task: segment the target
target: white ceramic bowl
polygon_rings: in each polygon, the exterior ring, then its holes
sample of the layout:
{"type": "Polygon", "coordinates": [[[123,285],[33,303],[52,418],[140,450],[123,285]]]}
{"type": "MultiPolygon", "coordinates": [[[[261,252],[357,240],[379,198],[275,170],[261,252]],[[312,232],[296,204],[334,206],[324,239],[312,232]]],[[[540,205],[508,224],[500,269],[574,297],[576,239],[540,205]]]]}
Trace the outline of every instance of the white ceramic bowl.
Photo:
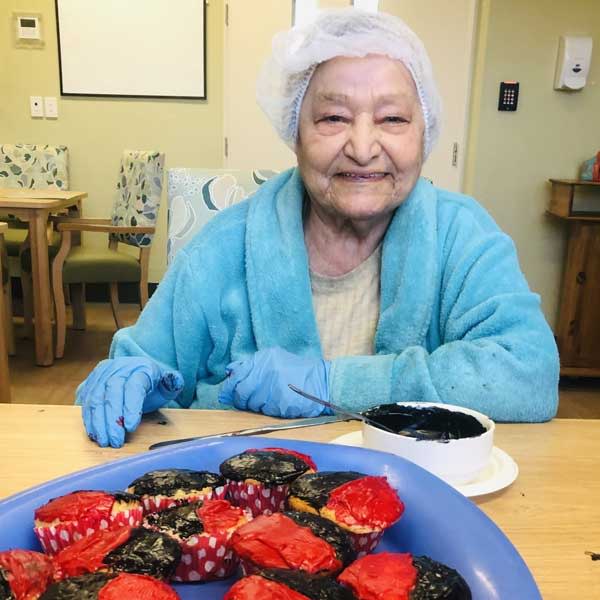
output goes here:
{"type": "Polygon", "coordinates": [[[492,450],[495,426],[494,422],[483,414],[473,410],[443,403],[399,402],[398,405],[421,408],[438,407],[453,411],[462,412],[473,416],[485,427],[486,432],[479,436],[446,441],[420,440],[412,437],[391,433],[365,423],[362,424],[363,446],[370,448],[396,454],[413,462],[452,484],[464,484],[473,481],[489,462],[492,450]]]}

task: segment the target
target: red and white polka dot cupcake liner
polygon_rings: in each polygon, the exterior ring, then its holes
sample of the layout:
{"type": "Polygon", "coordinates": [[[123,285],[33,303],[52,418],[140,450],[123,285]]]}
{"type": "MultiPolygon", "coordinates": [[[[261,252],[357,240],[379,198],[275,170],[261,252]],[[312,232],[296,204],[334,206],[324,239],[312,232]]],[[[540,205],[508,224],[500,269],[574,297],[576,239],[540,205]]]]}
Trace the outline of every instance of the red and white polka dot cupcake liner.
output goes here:
{"type": "Polygon", "coordinates": [[[136,527],[141,525],[144,513],[143,508],[141,506],[118,511],[108,519],[100,519],[83,518],[77,521],[72,521],[61,523],[51,526],[34,527],[34,531],[45,553],[53,555],[77,541],[94,533],[100,529],[112,529],[124,526],[136,527]]]}
{"type": "Polygon", "coordinates": [[[345,530],[349,537],[357,554],[357,558],[360,558],[372,552],[377,546],[383,537],[384,531],[380,531],[363,534],[352,533],[352,532],[345,530]]]}
{"type": "Polygon", "coordinates": [[[202,500],[218,500],[225,499],[227,494],[227,486],[220,486],[205,494],[201,494],[191,495],[176,499],[165,496],[143,496],[142,501],[146,513],[161,512],[169,508],[195,502],[202,500]]]}
{"type": "Polygon", "coordinates": [[[232,504],[241,508],[250,510],[254,518],[260,515],[268,515],[284,510],[289,486],[286,484],[271,486],[265,486],[259,483],[247,483],[243,481],[238,481],[228,480],[228,498],[232,504]]]}
{"type": "Polygon", "coordinates": [[[237,568],[239,561],[232,549],[230,541],[232,532],[216,534],[204,534],[193,536],[181,542],[182,556],[172,580],[180,582],[199,582],[225,578],[231,576],[237,568]]]}

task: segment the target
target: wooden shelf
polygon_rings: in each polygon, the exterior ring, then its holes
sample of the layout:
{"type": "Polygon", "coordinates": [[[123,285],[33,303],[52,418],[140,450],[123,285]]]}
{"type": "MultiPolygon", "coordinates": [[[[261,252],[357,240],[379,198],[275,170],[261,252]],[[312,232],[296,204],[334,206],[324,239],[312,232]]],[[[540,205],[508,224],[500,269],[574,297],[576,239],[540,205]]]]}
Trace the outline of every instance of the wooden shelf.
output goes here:
{"type": "Polygon", "coordinates": [[[568,221],[577,221],[600,222],[600,210],[597,214],[589,211],[584,212],[580,212],[574,211],[571,215],[565,216],[559,213],[555,212],[550,208],[545,213],[568,221]]]}
{"type": "Polygon", "coordinates": [[[563,179],[559,179],[551,178],[548,180],[553,183],[568,185],[573,186],[600,186],[600,182],[583,180],[563,179]]]}
{"type": "Polygon", "coordinates": [[[598,212],[586,211],[585,212],[573,210],[573,204],[575,189],[579,187],[598,188],[599,193],[600,191],[600,182],[551,178],[552,190],[549,206],[547,212],[552,215],[560,218],[574,220],[595,220],[600,222],[600,193],[599,195],[599,208],[598,212]]]}
{"type": "Polygon", "coordinates": [[[560,375],[570,377],[600,377],[600,368],[576,367],[560,367],[560,375]]]}

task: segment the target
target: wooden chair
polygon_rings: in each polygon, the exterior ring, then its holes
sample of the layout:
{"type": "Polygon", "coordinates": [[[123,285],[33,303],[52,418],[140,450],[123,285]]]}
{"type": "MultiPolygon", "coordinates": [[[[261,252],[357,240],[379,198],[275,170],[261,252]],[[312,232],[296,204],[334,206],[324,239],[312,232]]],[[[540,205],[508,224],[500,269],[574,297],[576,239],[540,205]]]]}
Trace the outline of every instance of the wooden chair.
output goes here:
{"type": "Polygon", "coordinates": [[[8,229],[7,223],[0,223],[0,285],[2,289],[0,289],[0,403],[11,403],[10,381],[8,363],[8,347],[7,324],[12,322],[12,315],[7,312],[4,289],[10,286],[10,279],[8,275],[8,266],[5,261],[6,254],[4,246],[4,235],[8,229]]]}
{"type": "MultiPolygon", "coordinates": [[[[161,197],[164,161],[164,155],[158,152],[142,151],[125,151],[122,158],[115,202],[110,219],[64,218],[55,219],[57,231],[62,234],[61,246],[52,264],[52,279],[56,316],[56,358],[63,358],[66,332],[66,312],[64,292],[64,285],[92,283],[108,283],[110,287],[110,297],[113,314],[117,328],[124,326],[119,315],[118,282],[139,282],[140,308],[144,307],[148,299],[148,268],[150,252],[161,197]],[[72,246],[72,238],[75,232],[100,232],[109,234],[108,248],[104,249],[86,247],[83,243],[78,246],[72,246]],[[140,254],[136,257],[118,249],[120,242],[138,248],[140,254]]],[[[83,322],[75,324],[78,328],[85,329],[85,316],[83,312],[83,322]]],[[[80,297],[83,302],[83,292],[80,297]]]]}
{"type": "MultiPolygon", "coordinates": [[[[20,189],[42,189],[47,188],[69,190],[68,151],[66,146],[27,144],[1,144],[0,149],[0,187],[20,189]]],[[[28,252],[29,245],[27,225],[15,218],[8,218],[9,227],[5,234],[5,246],[13,268],[13,276],[20,276],[23,295],[23,308],[26,337],[31,337],[32,331],[33,293],[30,270],[22,267],[23,263],[31,259],[24,259],[23,254],[28,252]]],[[[51,257],[56,255],[60,242],[60,238],[49,224],[48,233],[49,252],[51,257]]],[[[14,354],[14,333],[9,339],[9,354],[14,354]]]]}

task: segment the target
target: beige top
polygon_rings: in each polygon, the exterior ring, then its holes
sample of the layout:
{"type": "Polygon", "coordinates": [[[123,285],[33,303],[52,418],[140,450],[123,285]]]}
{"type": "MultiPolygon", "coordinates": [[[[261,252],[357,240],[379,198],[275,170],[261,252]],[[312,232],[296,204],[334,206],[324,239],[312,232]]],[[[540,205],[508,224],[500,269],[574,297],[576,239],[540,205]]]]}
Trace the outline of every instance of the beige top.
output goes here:
{"type": "Polygon", "coordinates": [[[310,274],[313,302],[324,358],[330,360],[343,356],[374,355],[374,338],[379,317],[380,285],[381,245],[368,258],[348,274],[337,277],[330,277],[317,274],[311,270],[310,274]]]}

